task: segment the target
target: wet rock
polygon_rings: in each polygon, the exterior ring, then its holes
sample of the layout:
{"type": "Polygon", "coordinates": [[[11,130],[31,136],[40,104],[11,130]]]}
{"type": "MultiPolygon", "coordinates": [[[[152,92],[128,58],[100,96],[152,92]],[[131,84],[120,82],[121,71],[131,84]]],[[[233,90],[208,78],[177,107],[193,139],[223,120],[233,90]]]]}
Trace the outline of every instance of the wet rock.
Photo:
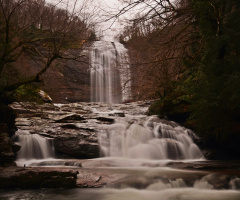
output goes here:
{"type": "Polygon", "coordinates": [[[62,154],[67,155],[70,157],[81,158],[94,158],[99,157],[99,147],[97,139],[93,135],[92,138],[90,133],[87,137],[85,137],[81,134],[77,135],[68,135],[66,134],[65,136],[61,135],[54,139],[55,149],[56,153],[62,155],[62,154]]]}
{"type": "Polygon", "coordinates": [[[76,187],[76,182],[78,171],[76,170],[63,169],[49,168],[21,168],[12,167],[8,168],[3,169],[5,170],[0,170],[0,188],[34,188],[72,188],[76,187]]]}
{"type": "Polygon", "coordinates": [[[60,118],[54,121],[57,123],[70,123],[76,121],[74,122],[78,121],[81,121],[86,119],[82,116],[77,114],[69,114],[71,115],[62,116],[58,117],[60,118]]]}
{"type": "Polygon", "coordinates": [[[103,122],[114,123],[114,119],[105,117],[99,117],[96,119],[103,122]]]}
{"type": "Polygon", "coordinates": [[[55,160],[51,161],[51,160],[49,161],[45,161],[41,162],[33,163],[30,165],[31,167],[34,166],[34,167],[39,166],[37,167],[42,166],[63,166],[76,167],[81,168],[82,166],[81,162],[75,161],[71,161],[59,160],[55,160]]]}
{"type": "Polygon", "coordinates": [[[240,161],[210,161],[204,160],[206,161],[187,162],[177,162],[179,161],[173,162],[174,161],[167,163],[168,168],[169,167],[177,168],[190,169],[207,170],[217,170],[236,169],[240,169],[240,161]]]}
{"type": "Polygon", "coordinates": [[[82,188],[99,188],[107,185],[111,185],[115,182],[125,177],[127,175],[121,174],[116,174],[112,173],[100,172],[89,171],[80,170],[78,176],[77,183],[77,187],[82,188]]]}
{"type": "Polygon", "coordinates": [[[65,124],[61,126],[62,128],[67,129],[79,129],[79,127],[78,127],[74,124],[65,124]]]}
{"type": "Polygon", "coordinates": [[[12,146],[12,150],[15,154],[16,153],[21,149],[21,146],[15,143],[13,143],[12,146]]]}
{"type": "Polygon", "coordinates": [[[17,125],[15,126],[31,126],[31,123],[30,119],[23,118],[19,118],[17,119],[15,124],[17,125]]]}
{"type": "Polygon", "coordinates": [[[206,176],[201,179],[201,181],[206,181],[211,185],[212,185],[214,189],[229,189],[229,185],[230,177],[228,175],[220,174],[210,174],[206,176]]]}

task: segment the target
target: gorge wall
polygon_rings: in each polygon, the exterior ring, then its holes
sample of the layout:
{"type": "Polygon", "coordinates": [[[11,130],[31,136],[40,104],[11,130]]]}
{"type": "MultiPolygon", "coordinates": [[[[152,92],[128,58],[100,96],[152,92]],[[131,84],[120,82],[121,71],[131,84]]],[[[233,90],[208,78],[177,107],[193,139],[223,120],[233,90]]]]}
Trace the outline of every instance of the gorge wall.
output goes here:
{"type": "MultiPolygon", "coordinates": [[[[96,41],[80,53],[78,49],[69,49],[67,53],[82,54],[86,55],[81,57],[81,62],[73,60],[69,60],[55,61],[47,71],[41,77],[41,82],[36,86],[45,91],[52,99],[54,103],[90,102],[98,102],[119,103],[127,101],[131,99],[131,83],[130,62],[128,55],[128,50],[121,44],[117,42],[96,41]]],[[[37,74],[41,69],[41,68],[37,61],[25,55],[18,62],[13,65],[11,69],[5,73],[5,82],[9,84],[37,74]]]]}

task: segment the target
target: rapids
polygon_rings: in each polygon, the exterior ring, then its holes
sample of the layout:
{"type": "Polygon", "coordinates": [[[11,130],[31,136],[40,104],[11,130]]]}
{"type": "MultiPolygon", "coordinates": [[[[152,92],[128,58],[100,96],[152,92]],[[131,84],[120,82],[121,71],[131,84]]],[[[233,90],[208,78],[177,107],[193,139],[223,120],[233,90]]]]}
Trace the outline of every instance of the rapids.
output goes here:
{"type": "MultiPolygon", "coordinates": [[[[103,187],[96,189],[85,189],[81,188],[71,189],[54,189],[20,190],[0,191],[0,199],[75,199],[90,200],[97,199],[101,200],[116,199],[131,199],[192,200],[229,200],[227,199],[236,200],[240,199],[240,191],[239,170],[232,168],[236,171],[222,170],[230,164],[223,165],[223,167],[209,170],[200,169],[206,162],[208,166],[218,165],[213,161],[206,161],[201,151],[195,143],[199,139],[194,132],[181,126],[174,122],[160,119],[156,116],[146,116],[147,108],[150,102],[133,102],[135,103],[117,104],[91,103],[59,104],[52,107],[46,105],[40,106],[40,111],[45,113],[45,118],[42,123],[36,116],[40,116],[35,107],[32,111],[29,104],[28,107],[32,113],[37,112],[31,117],[17,119],[19,126],[15,138],[23,147],[17,158],[17,164],[22,167],[24,163],[28,167],[37,168],[43,167],[68,168],[78,170],[77,182],[79,187],[103,187]],[[72,134],[85,135],[90,129],[90,133],[97,133],[99,145],[102,157],[93,159],[59,159],[57,154],[53,160],[53,140],[44,136],[59,137],[60,131],[66,132],[67,128],[77,127],[72,134]],[[80,116],[84,121],[76,121],[72,120],[69,122],[67,117],[72,116],[78,113],[84,113],[80,116]],[[43,133],[41,136],[37,134],[29,134],[32,133],[43,133]],[[58,115],[60,116],[61,122],[60,124],[58,115]],[[66,116],[65,121],[62,116],[66,116]]],[[[24,110],[20,105],[14,105],[16,110],[24,110]]],[[[80,140],[79,145],[82,144],[80,140]]]]}

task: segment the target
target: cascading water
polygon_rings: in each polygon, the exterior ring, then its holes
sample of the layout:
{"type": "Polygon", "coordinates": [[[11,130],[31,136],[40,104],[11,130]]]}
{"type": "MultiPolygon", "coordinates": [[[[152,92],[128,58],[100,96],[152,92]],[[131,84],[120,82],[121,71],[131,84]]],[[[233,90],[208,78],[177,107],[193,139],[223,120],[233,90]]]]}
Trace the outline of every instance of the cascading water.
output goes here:
{"type": "MultiPolygon", "coordinates": [[[[67,167],[77,167],[78,174],[77,179],[78,187],[93,187],[104,186],[104,188],[98,189],[86,189],[78,188],[69,190],[60,188],[55,190],[0,190],[0,199],[71,199],[94,200],[97,196],[99,200],[116,199],[123,200],[127,199],[160,200],[171,200],[175,199],[184,200],[224,200],[228,199],[235,200],[240,200],[240,188],[239,165],[234,165],[236,161],[231,161],[226,163],[222,166],[220,161],[205,161],[201,152],[194,142],[197,138],[193,132],[173,122],[161,119],[156,116],[149,117],[145,115],[148,106],[150,102],[145,103],[141,102],[122,104],[86,103],[66,105],[59,105],[60,110],[59,115],[71,111],[77,113],[84,113],[85,120],[80,122],[75,123],[77,129],[72,133],[75,145],[86,145],[81,140],[77,141],[75,135],[79,134],[84,137],[91,137],[97,133],[101,149],[107,157],[94,159],[86,159],[54,160],[50,159],[46,161],[38,160],[34,160],[30,162],[25,161],[21,162],[22,166],[56,166],[67,167]],[[109,124],[114,120],[115,124],[109,124]],[[82,130],[89,131],[89,134],[82,130]]],[[[21,144],[22,148],[31,144],[40,138],[36,134],[30,135],[29,129],[34,132],[33,126],[17,132],[17,136],[19,143],[24,138],[25,144],[21,144]]],[[[22,156],[18,155],[17,165],[20,158],[27,158],[26,154],[36,151],[29,147],[22,156]]],[[[48,122],[46,126],[56,128],[63,125],[56,126],[55,120],[49,120],[41,123],[48,122]],[[54,122],[53,126],[50,124],[54,122]]],[[[56,130],[66,131],[66,125],[64,130],[60,128],[56,130]]],[[[40,143],[50,142],[49,140],[41,141],[40,143]]],[[[38,156],[29,156],[29,160],[38,156]]],[[[52,116],[56,119],[56,110],[54,110],[55,115],[52,116]]],[[[35,117],[30,120],[39,120],[35,117]]],[[[33,145],[38,149],[39,145],[33,145]]],[[[44,123],[40,125],[44,128],[44,123]]],[[[54,175],[53,180],[57,180],[54,175]]],[[[68,127],[73,128],[72,124],[68,127]]],[[[45,146],[44,149],[49,148],[45,146]]]]}
{"type": "Polygon", "coordinates": [[[114,124],[108,132],[102,131],[99,139],[102,150],[104,156],[117,157],[160,160],[169,159],[177,160],[182,159],[199,159],[204,158],[198,146],[194,143],[192,138],[196,137],[193,132],[172,122],[164,123],[156,117],[149,117],[144,123],[140,124],[134,123],[130,125],[126,122],[123,122],[114,124]]]}
{"type": "Polygon", "coordinates": [[[93,42],[90,52],[90,60],[91,82],[91,101],[94,102],[120,103],[127,100],[131,98],[131,89],[130,74],[128,53],[122,44],[115,42],[99,41],[93,42]]]}
{"type": "Polygon", "coordinates": [[[17,161],[23,160],[40,159],[53,158],[54,156],[54,148],[51,142],[52,142],[52,140],[44,138],[41,136],[37,134],[30,134],[29,131],[23,131],[19,130],[15,133],[14,140],[20,144],[21,148],[19,152],[17,154],[17,161]]]}

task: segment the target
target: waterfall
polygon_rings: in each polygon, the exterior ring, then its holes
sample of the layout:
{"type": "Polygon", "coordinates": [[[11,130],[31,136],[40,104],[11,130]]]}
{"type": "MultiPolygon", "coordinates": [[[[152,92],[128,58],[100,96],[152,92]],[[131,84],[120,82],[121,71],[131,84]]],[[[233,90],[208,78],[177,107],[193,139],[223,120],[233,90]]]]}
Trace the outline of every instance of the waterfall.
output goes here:
{"type": "Polygon", "coordinates": [[[39,159],[43,159],[50,158],[54,157],[54,148],[52,142],[54,140],[48,139],[47,139],[37,134],[30,134],[29,131],[25,131],[19,130],[15,133],[14,139],[17,143],[18,142],[21,147],[20,151],[17,154],[17,160],[22,160],[39,159]]]}
{"type": "Polygon", "coordinates": [[[99,141],[102,150],[103,156],[132,158],[145,159],[161,160],[168,159],[176,160],[189,159],[199,159],[204,158],[200,150],[197,145],[193,142],[193,138],[197,136],[190,130],[185,128],[178,125],[173,122],[164,122],[160,120],[155,117],[150,117],[143,123],[136,123],[130,124],[126,122],[120,122],[113,124],[108,132],[104,131],[100,132],[99,141]]]}
{"type": "Polygon", "coordinates": [[[128,53],[126,48],[122,44],[115,42],[99,41],[93,42],[90,52],[90,61],[91,83],[91,101],[94,102],[120,103],[127,100],[131,99],[131,87],[130,74],[128,53]]]}

